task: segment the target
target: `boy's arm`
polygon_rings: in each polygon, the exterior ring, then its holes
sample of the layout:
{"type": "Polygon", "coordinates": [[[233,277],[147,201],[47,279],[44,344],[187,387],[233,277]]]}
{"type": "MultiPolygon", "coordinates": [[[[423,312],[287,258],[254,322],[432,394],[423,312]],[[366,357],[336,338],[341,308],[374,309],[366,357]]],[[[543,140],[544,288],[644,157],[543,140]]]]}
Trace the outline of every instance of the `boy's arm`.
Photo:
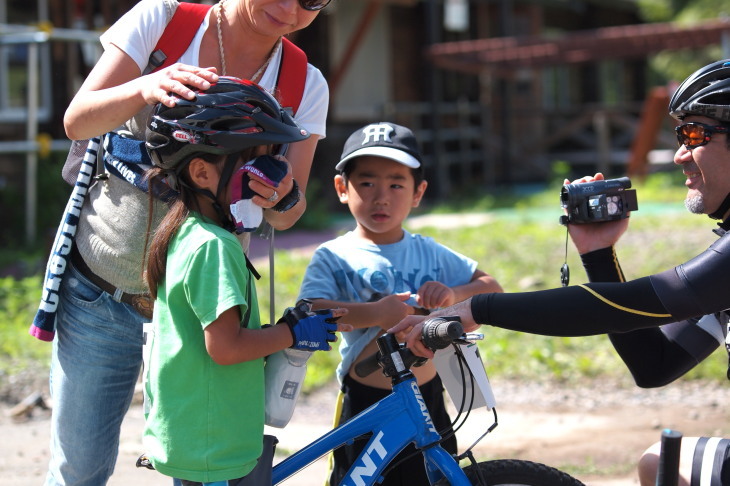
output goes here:
{"type": "Polygon", "coordinates": [[[502,288],[495,278],[483,271],[476,269],[469,282],[465,284],[453,287],[449,287],[439,282],[433,281],[424,283],[419,289],[417,295],[417,302],[423,307],[427,309],[433,309],[451,306],[477,294],[503,292],[502,288]]]}
{"type": "Polygon", "coordinates": [[[313,310],[336,308],[345,308],[348,312],[338,322],[350,324],[356,329],[378,326],[386,330],[407,316],[414,313],[414,308],[404,303],[411,297],[409,292],[386,296],[375,302],[347,302],[324,299],[311,299],[313,310]]]}
{"type": "Polygon", "coordinates": [[[472,276],[470,282],[464,285],[455,287],[456,300],[454,303],[462,301],[477,294],[488,293],[502,293],[504,290],[494,277],[481,270],[477,269],[472,276]]]}

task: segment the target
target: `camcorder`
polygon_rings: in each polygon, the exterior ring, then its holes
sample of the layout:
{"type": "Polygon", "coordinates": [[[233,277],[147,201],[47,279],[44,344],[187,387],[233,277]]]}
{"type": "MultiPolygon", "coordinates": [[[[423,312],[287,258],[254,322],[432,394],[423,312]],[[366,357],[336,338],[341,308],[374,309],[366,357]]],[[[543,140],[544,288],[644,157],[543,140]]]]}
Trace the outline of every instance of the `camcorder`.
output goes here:
{"type": "Polygon", "coordinates": [[[627,218],[629,212],[638,210],[636,191],[631,189],[631,180],[627,177],[581,183],[566,184],[562,187],[560,195],[561,206],[568,213],[560,218],[560,223],[564,225],[569,223],[580,224],[612,221],[627,218]]]}

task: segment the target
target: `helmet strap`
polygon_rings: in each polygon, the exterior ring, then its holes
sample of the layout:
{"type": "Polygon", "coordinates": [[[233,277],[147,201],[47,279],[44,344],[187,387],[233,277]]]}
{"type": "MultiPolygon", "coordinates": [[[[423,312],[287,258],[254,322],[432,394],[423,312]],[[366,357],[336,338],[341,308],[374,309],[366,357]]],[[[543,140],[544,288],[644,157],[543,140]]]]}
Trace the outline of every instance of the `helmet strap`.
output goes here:
{"type": "Polygon", "coordinates": [[[206,189],[202,189],[189,184],[182,178],[177,181],[179,185],[186,188],[191,191],[206,197],[210,199],[214,208],[220,217],[220,213],[218,209],[220,206],[217,201],[215,196],[210,190],[206,189]]]}
{"type": "Polygon", "coordinates": [[[730,209],[730,195],[729,193],[716,211],[707,215],[711,218],[717,220],[723,220],[724,216],[730,209]]]}
{"type": "Polygon", "coordinates": [[[215,194],[209,190],[194,187],[186,183],[182,177],[178,177],[178,184],[183,185],[190,190],[206,197],[211,200],[212,207],[219,219],[223,228],[230,232],[236,232],[235,222],[231,218],[229,212],[225,211],[220,201],[220,197],[224,191],[232,175],[236,163],[239,157],[238,153],[228,155],[223,168],[215,194]]]}

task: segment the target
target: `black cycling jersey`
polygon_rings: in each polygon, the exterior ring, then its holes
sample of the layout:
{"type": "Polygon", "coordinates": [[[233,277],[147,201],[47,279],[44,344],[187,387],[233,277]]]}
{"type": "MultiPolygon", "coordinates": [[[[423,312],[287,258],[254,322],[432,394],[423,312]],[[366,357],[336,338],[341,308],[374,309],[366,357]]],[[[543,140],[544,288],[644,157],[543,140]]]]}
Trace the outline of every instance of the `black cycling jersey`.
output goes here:
{"type": "Polygon", "coordinates": [[[727,333],[728,314],[724,311],[730,307],[730,233],[726,233],[699,256],[668,271],[626,282],[612,247],[582,255],[583,263],[591,283],[528,293],[482,294],[472,298],[471,309],[476,322],[529,333],[558,336],[582,336],[609,333],[613,345],[630,370],[637,384],[643,387],[662,386],[678,378],[710,354],[723,342],[727,333]]]}

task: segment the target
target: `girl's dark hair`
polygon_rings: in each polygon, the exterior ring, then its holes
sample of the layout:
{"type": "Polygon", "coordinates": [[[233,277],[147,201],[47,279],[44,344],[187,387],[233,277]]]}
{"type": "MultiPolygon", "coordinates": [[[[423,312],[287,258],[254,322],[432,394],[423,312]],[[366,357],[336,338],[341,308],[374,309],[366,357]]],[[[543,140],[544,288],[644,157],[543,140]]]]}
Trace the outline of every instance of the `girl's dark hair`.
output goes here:
{"type": "MultiPolygon", "coordinates": [[[[149,238],[152,231],[152,218],[154,201],[153,191],[150,190],[148,226],[147,237],[145,244],[147,259],[144,274],[144,278],[152,298],[156,300],[158,287],[165,277],[169,244],[182,224],[192,211],[201,212],[198,200],[192,186],[186,166],[175,175],[178,179],[177,195],[168,202],[169,209],[156,229],[150,243],[149,238]]],[[[165,171],[158,167],[154,167],[146,172],[150,187],[156,184],[164,184],[165,171]]],[[[211,164],[223,164],[228,156],[206,153],[195,155],[211,164]]],[[[249,160],[255,152],[255,146],[241,152],[242,160],[249,160]]]]}

